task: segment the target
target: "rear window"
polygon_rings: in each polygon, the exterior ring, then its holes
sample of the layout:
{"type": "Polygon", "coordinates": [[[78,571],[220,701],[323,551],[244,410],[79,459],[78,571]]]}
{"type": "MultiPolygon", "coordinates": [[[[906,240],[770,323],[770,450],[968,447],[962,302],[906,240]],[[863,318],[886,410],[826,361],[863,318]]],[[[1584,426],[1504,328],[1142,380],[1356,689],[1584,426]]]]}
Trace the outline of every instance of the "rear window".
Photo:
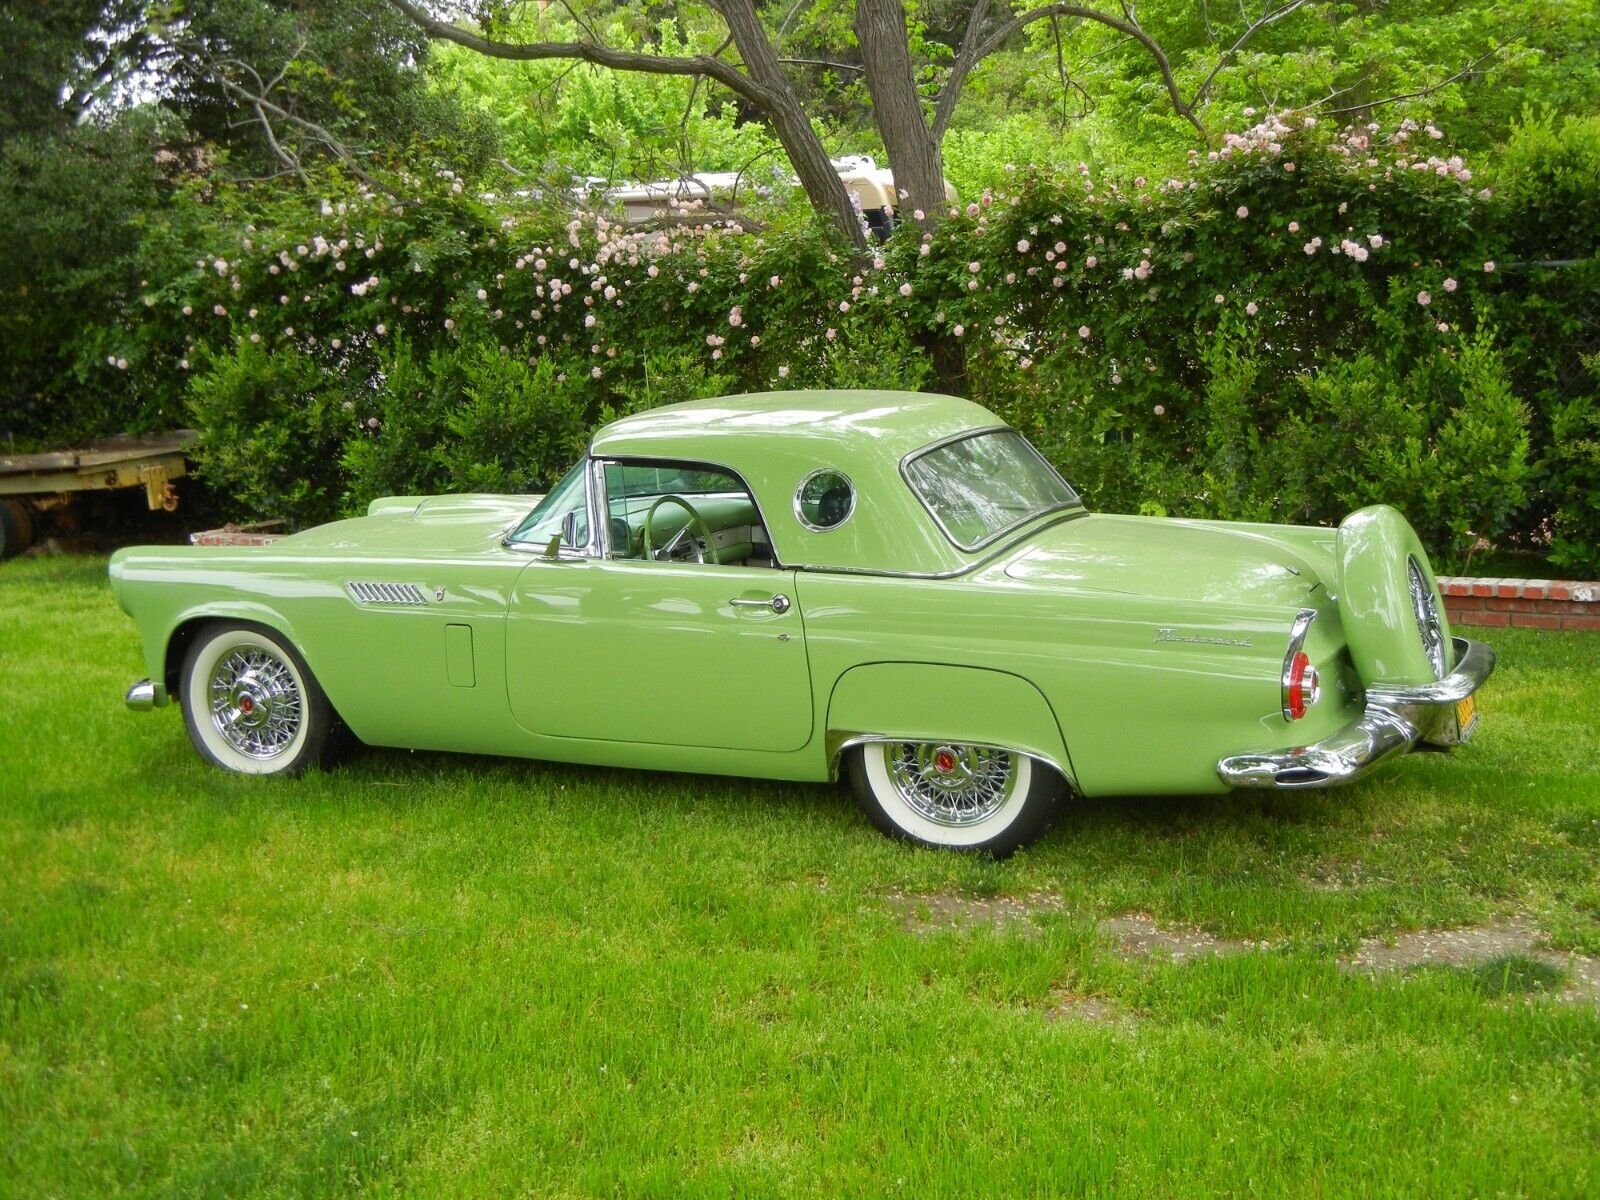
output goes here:
{"type": "Polygon", "coordinates": [[[1013,430],[997,430],[975,434],[925,450],[906,460],[902,469],[908,483],[949,538],[961,549],[974,550],[1014,527],[1049,511],[1081,504],[1075,492],[1021,434],[1013,430]]]}

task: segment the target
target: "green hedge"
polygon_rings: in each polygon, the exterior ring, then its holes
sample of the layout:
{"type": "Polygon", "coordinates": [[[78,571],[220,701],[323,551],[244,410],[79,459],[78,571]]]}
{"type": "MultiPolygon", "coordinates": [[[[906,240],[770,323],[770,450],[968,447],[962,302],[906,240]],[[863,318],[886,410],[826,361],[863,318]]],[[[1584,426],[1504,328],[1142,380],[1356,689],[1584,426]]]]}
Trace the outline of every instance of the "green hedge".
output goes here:
{"type": "Polygon", "coordinates": [[[1323,129],[1309,120],[1272,118],[1194,159],[1180,178],[1110,182],[1088,170],[1017,172],[1010,194],[975,197],[927,235],[907,221],[873,261],[858,261],[804,216],[779,214],[761,234],[709,222],[644,233],[527,201],[483,199],[448,174],[402,180],[397,198],[325,179],[322,197],[279,187],[220,193],[201,185],[146,235],[148,289],[98,370],[164,410],[186,404],[202,427],[201,475],[244,516],[324,520],[386,492],[543,488],[567,465],[594,424],[619,413],[699,395],[790,386],[955,386],[1026,430],[1099,509],[1329,523],[1354,506],[1383,499],[1404,509],[1444,566],[1461,567],[1484,544],[1538,547],[1572,572],[1600,569],[1600,411],[1594,370],[1600,279],[1591,179],[1600,166],[1600,122],[1529,125],[1514,138],[1492,192],[1425,127],[1323,129]]]}

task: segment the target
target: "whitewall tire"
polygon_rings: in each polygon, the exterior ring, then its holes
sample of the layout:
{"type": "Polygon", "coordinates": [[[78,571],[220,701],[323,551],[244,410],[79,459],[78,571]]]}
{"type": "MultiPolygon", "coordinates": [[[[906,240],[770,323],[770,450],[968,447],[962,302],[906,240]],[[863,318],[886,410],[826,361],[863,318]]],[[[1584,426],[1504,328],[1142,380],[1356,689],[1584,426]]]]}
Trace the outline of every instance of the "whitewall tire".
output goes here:
{"type": "Polygon", "coordinates": [[[334,722],[332,708],[304,661],[278,634],[250,623],[217,623],[202,628],[188,649],[180,674],[181,705],[191,742],[202,756],[223,769],[242,774],[269,775],[296,774],[320,760],[334,722]]]}
{"type": "Polygon", "coordinates": [[[1052,769],[1022,754],[1002,749],[949,742],[873,742],[851,749],[845,768],[861,808],[881,832],[926,846],[986,852],[993,857],[1005,857],[1041,836],[1057,812],[1062,781],[1052,769]]]}

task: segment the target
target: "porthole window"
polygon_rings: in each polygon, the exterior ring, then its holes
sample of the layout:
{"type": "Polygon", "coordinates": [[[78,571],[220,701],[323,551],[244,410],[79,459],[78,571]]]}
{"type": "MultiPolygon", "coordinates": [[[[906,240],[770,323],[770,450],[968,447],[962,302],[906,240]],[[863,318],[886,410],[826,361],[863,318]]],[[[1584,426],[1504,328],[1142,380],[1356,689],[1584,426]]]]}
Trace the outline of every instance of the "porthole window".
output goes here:
{"type": "Polygon", "coordinates": [[[796,516],[802,525],[811,530],[821,532],[835,528],[845,522],[852,515],[855,505],[855,491],[848,477],[834,469],[820,469],[809,474],[802,480],[796,492],[794,506],[796,516]]]}

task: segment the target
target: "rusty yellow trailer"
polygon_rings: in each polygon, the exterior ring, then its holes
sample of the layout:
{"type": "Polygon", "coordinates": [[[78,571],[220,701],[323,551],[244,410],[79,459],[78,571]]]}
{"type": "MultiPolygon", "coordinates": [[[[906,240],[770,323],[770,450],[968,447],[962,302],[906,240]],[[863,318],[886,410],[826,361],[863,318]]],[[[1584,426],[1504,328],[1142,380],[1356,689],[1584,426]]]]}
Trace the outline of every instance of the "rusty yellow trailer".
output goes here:
{"type": "Polygon", "coordinates": [[[149,508],[171,511],[177,507],[177,494],[170,484],[187,473],[187,450],[199,438],[196,430],[174,430],[147,434],[114,436],[78,448],[0,457],[0,559],[19,553],[33,541],[37,513],[60,505],[70,493],[94,490],[144,488],[149,508]]]}

